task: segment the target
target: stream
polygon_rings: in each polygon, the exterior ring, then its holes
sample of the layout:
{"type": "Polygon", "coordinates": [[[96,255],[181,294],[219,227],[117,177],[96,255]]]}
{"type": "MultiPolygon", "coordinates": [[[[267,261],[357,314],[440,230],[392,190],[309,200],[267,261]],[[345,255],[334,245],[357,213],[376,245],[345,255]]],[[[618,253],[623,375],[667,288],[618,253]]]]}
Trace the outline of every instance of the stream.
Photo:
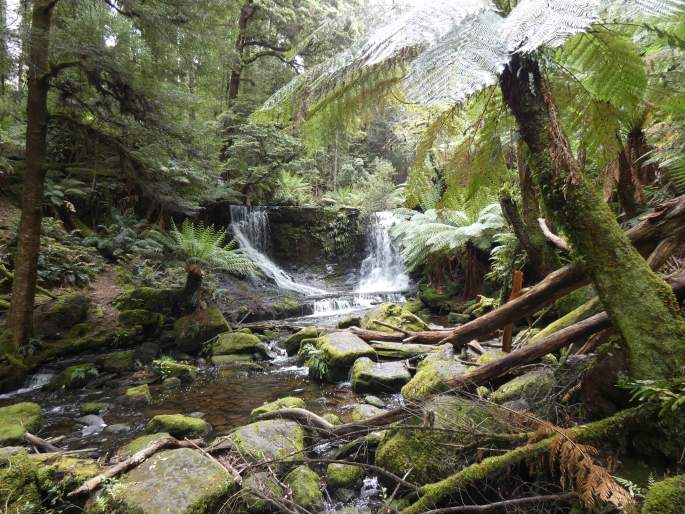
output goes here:
{"type": "MultiPolygon", "coordinates": [[[[297,396],[305,401],[307,409],[319,414],[331,412],[348,422],[351,407],[364,399],[352,392],[349,382],[337,384],[321,384],[308,378],[307,367],[299,367],[274,340],[268,344],[274,359],[263,363],[264,371],[247,371],[236,368],[222,368],[207,365],[202,358],[198,360],[199,372],[198,380],[169,391],[160,384],[150,384],[153,401],[149,406],[130,408],[118,400],[124,389],[136,383],[128,377],[100,377],[95,385],[74,391],[48,391],[41,388],[64,367],[81,362],[92,362],[98,356],[84,355],[60,361],[58,366],[45,366],[29,377],[21,389],[0,396],[0,405],[24,401],[38,402],[44,409],[44,427],[41,434],[64,437],[59,444],[69,450],[93,449],[96,454],[104,455],[143,433],[148,420],[158,414],[184,414],[202,417],[214,427],[213,436],[225,435],[236,427],[248,423],[253,408],[285,396],[297,396]],[[85,402],[103,402],[111,404],[102,416],[106,426],[95,430],[79,425],[75,420],[80,417],[79,405],[85,402]]],[[[411,286],[399,253],[387,232],[392,220],[391,213],[377,213],[372,216],[366,240],[366,253],[358,272],[355,287],[346,289],[338,284],[326,284],[324,279],[305,281],[283,270],[267,255],[269,230],[267,210],[260,208],[232,207],[232,230],[241,247],[257,263],[261,277],[255,277],[256,282],[266,281],[284,291],[297,294],[305,304],[309,302],[311,313],[300,317],[273,321],[297,325],[334,326],[337,321],[353,314],[361,314],[379,303],[404,301],[404,294],[411,286]]],[[[399,395],[380,396],[389,408],[401,401],[399,395]]]]}

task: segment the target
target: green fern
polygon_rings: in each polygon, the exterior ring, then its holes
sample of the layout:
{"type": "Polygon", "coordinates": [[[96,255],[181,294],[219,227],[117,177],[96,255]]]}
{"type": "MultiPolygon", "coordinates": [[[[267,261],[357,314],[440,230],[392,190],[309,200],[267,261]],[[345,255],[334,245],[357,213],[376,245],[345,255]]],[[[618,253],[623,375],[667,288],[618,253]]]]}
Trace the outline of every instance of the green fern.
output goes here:
{"type": "Polygon", "coordinates": [[[185,260],[187,269],[193,266],[199,266],[203,269],[220,269],[228,273],[243,276],[251,274],[255,269],[254,264],[240,249],[236,249],[237,244],[234,240],[224,245],[226,234],[226,229],[218,229],[213,226],[205,226],[201,223],[195,224],[187,218],[181,225],[180,230],[172,220],[171,236],[175,244],[174,248],[185,260]]]}

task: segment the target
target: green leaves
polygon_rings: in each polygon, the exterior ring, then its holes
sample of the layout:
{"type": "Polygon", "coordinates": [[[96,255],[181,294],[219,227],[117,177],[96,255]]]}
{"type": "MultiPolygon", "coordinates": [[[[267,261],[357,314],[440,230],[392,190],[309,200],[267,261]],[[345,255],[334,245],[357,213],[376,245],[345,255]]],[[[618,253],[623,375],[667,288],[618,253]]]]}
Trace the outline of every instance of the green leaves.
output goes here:
{"type": "Polygon", "coordinates": [[[681,408],[685,403],[685,382],[681,379],[670,382],[660,382],[652,380],[639,380],[620,384],[619,387],[627,390],[631,393],[631,400],[642,403],[649,402],[658,402],[662,406],[658,415],[662,416],[669,412],[674,412],[681,408]]]}

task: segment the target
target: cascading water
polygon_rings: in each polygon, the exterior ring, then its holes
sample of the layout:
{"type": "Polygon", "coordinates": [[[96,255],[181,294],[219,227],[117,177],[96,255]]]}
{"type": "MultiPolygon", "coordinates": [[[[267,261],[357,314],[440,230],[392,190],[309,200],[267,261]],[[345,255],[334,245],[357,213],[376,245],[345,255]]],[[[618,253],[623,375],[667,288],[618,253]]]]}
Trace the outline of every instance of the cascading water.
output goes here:
{"type": "Polygon", "coordinates": [[[384,211],[372,214],[367,235],[367,243],[368,254],[361,264],[359,285],[356,289],[356,293],[382,293],[401,292],[408,289],[410,281],[399,249],[390,236],[389,230],[395,220],[392,212],[384,211]]]}
{"type": "Polygon", "coordinates": [[[259,269],[268,277],[272,279],[279,288],[296,292],[306,295],[315,295],[326,294],[324,290],[296,282],[293,278],[271,260],[265,253],[268,248],[269,234],[268,213],[266,209],[258,207],[254,208],[243,206],[231,205],[230,210],[232,231],[241,248],[252,260],[259,269]]]}

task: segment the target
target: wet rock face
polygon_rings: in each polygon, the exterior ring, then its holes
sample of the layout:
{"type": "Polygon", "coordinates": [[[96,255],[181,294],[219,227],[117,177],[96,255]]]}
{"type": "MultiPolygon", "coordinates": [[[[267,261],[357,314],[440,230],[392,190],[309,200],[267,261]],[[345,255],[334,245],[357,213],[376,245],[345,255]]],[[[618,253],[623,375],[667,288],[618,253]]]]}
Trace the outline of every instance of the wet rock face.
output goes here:
{"type": "Polygon", "coordinates": [[[281,420],[266,420],[240,427],[229,436],[236,450],[245,458],[252,461],[267,460],[297,460],[303,457],[305,431],[297,422],[281,420]]]}
{"type": "Polygon", "coordinates": [[[233,480],[225,468],[197,450],[187,449],[178,449],[157,453],[127,474],[120,481],[116,489],[115,499],[132,510],[144,514],[189,514],[201,512],[212,512],[233,489],[233,480]]]}
{"type": "Polygon", "coordinates": [[[23,402],[0,408],[0,445],[4,446],[20,442],[25,432],[36,432],[42,427],[42,414],[41,407],[37,404],[29,402],[23,402]]]}
{"type": "Polygon", "coordinates": [[[392,362],[376,363],[367,357],[363,357],[356,360],[352,370],[352,387],[355,392],[366,392],[383,393],[398,392],[412,378],[403,361],[392,362]]]}

